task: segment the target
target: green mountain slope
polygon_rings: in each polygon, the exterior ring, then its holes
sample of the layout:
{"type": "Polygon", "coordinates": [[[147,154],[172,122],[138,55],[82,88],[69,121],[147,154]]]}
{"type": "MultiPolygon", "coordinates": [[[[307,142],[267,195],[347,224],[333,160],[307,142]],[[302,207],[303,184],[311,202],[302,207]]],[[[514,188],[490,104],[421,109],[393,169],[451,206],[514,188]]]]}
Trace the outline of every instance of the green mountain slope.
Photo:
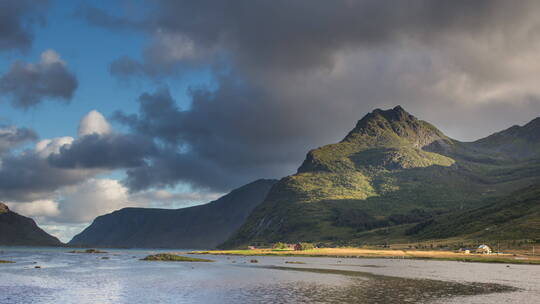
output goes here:
{"type": "Polygon", "coordinates": [[[226,240],[245,220],[248,215],[256,206],[262,202],[275,180],[259,180],[234,190],[213,202],[203,205],[173,210],[169,209],[127,208],[105,215],[96,218],[92,224],[70,241],[69,245],[80,246],[103,247],[154,248],[178,248],[201,249],[212,248],[226,240]]]}
{"type": "Polygon", "coordinates": [[[471,210],[455,212],[447,215],[437,217],[418,224],[406,230],[405,233],[408,237],[416,239],[426,239],[460,237],[467,239],[500,240],[516,240],[529,239],[540,240],[540,185],[534,185],[515,192],[508,196],[496,199],[482,207],[471,210]]]}
{"type": "Polygon", "coordinates": [[[31,218],[25,217],[9,210],[9,208],[4,204],[0,202],[0,245],[5,246],[59,246],[63,244],[56,238],[50,235],[38,227],[36,223],[31,218]]]}
{"type": "Polygon", "coordinates": [[[263,203],[257,207],[237,233],[222,246],[233,247],[256,243],[311,241],[332,243],[359,240],[368,230],[424,221],[435,216],[460,209],[471,209],[482,205],[486,199],[504,196],[515,190],[540,182],[540,163],[536,147],[540,146],[538,138],[540,127],[536,120],[523,127],[515,127],[474,143],[464,143],[449,138],[431,124],[417,119],[399,106],[390,110],[376,110],[362,118],[351,132],[340,142],[310,151],[296,174],[283,178],[272,189],[263,203]],[[517,154],[511,154],[513,145],[521,152],[517,154]]]}

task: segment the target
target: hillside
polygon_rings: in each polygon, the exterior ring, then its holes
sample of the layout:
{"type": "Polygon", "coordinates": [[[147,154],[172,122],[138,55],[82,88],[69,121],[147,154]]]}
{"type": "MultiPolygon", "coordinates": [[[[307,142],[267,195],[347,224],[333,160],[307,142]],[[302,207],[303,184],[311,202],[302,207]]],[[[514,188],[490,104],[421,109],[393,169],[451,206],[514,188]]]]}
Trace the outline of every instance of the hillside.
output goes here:
{"type": "Polygon", "coordinates": [[[4,204],[0,202],[0,246],[59,246],[63,244],[56,238],[50,235],[37,226],[37,225],[33,219],[20,215],[12,211],[4,204]]]}
{"type": "Polygon", "coordinates": [[[418,224],[406,230],[405,233],[408,237],[415,239],[423,239],[446,238],[458,237],[466,239],[497,240],[540,240],[540,185],[534,185],[515,192],[510,195],[492,201],[482,207],[471,210],[455,212],[447,215],[437,217],[418,224]]]}
{"type": "Polygon", "coordinates": [[[278,241],[309,241],[339,244],[361,241],[368,231],[382,228],[423,222],[440,215],[458,210],[468,210],[480,207],[491,199],[502,197],[518,189],[540,182],[540,138],[540,119],[535,120],[523,127],[516,126],[475,142],[465,143],[449,138],[434,126],[413,116],[399,106],[386,111],[378,109],[364,116],[342,141],[310,151],[296,174],[281,179],[272,189],[263,203],[257,207],[237,233],[222,246],[226,248],[256,243],[266,244],[278,241]],[[520,153],[512,153],[514,148],[520,153]]]}
{"type": "Polygon", "coordinates": [[[235,190],[215,201],[203,205],[173,210],[167,209],[127,208],[105,215],[96,218],[92,224],[70,241],[68,245],[79,246],[108,247],[149,248],[212,248],[226,240],[245,220],[248,215],[264,198],[276,181],[272,180],[258,180],[235,190]]]}

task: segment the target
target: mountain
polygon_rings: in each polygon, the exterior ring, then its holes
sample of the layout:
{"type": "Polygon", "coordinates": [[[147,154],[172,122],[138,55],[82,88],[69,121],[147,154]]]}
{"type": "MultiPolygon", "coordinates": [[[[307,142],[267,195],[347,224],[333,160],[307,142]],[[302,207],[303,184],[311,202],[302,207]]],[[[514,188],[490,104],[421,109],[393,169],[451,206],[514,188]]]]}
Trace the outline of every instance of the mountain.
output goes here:
{"type": "Polygon", "coordinates": [[[524,126],[513,126],[506,130],[494,134],[478,141],[473,144],[474,147],[478,149],[488,150],[499,155],[499,157],[517,159],[538,157],[540,153],[540,117],[533,120],[524,126]]]}
{"type": "Polygon", "coordinates": [[[50,235],[38,227],[34,220],[30,218],[22,216],[12,211],[4,204],[0,202],[0,245],[5,246],[59,246],[63,244],[56,238],[50,235]]]}
{"type": "Polygon", "coordinates": [[[235,190],[213,202],[203,205],[173,210],[167,209],[127,208],[105,215],[96,218],[92,224],[70,241],[68,245],[99,247],[159,248],[212,248],[225,241],[234,231],[238,229],[252,210],[263,201],[271,187],[275,184],[276,180],[258,180],[235,190]]]}
{"type": "Polygon", "coordinates": [[[492,199],[503,197],[519,189],[540,183],[540,118],[522,127],[516,126],[475,142],[464,143],[450,138],[432,125],[413,116],[399,106],[389,110],[376,110],[363,117],[341,142],[324,146],[310,151],[296,174],[283,178],[272,188],[264,202],[257,207],[240,228],[222,247],[227,248],[256,244],[267,244],[279,241],[293,242],[300,241],[309,241],[333,244],[362,244],[371,230],[380,234],[381,228],[420,223],[444,214],[481,207],[492,199]]]}
{"type": "Polygon", "coordinates": [[[540,184],[531,186],[495,200],[484,206],[470,210],[454,212],[447,215],[443,215],[418,224],[406,230],[405,234],[413,239],[429,239],[458,237],[468,239],[517,240],[540,240],[540,184]]]}

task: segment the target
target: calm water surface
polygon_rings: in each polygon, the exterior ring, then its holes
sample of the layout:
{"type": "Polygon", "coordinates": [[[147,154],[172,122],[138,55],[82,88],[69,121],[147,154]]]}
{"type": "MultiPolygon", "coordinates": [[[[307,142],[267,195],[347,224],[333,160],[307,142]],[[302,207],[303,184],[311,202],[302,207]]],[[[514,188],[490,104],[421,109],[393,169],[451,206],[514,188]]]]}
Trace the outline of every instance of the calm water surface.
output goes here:
{"type": "Polygon", "coordinates": [[[5,248],[0,248],[0,259],[16,261],[16,264],[0,264],[0,303],[221,303],[540,303],[540,266],[446,262],[409,260],[312,258],[204,256],[215,260],[214,263],[151,262],[139,260],[151,253],[160,252],[155,250],[107,250],[108,254],[71,254],[68,249],[48,248],[5,248]],[[304,264],[293,264],[288,262],[301,262],[304,264]],[[258,263],[249,263],[254,258],[258,263]]]}

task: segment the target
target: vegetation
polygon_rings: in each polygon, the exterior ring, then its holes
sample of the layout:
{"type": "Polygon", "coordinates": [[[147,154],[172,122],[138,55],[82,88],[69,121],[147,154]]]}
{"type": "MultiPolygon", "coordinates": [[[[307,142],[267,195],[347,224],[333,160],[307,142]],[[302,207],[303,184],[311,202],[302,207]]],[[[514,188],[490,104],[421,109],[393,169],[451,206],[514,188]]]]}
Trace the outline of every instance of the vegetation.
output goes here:
{"type": "Polygon", "coordinates": [[[292,243],[299,239],[333,246],[394,243],[444,238],[460,235],[490,239],[495,231],[506,231],[498,237],[509,239],[540,238],[540,232],[537,228],[540,218],[538,213],[527,215],[525,211],[531,204],[524,204],[515,210],[503,207],[499,212],[489,208],[492,218],[480,217],[487,207],[516,191],[540,184],[540,135],[540,118],[523,127],[515,127],[474,143],[463,143],[449,138],[433,126],[410,115],[400,107],[387,111],[377,110],[365,116],[341,142],[310,151],[296,174],[282,179],[271,190],[264,202],[253,211],[244,224],[221,248],[237,248],[248,244],[267,245],[280,241],[292,243]],[[451,226],[446,219],[463,218],[459,225],[451,226]],[[508,153],[515,144],[517,153],[508,153]],[[477,210],[474,214],[464,217],[470,210],[477,210]]]}
{"type": "Polygon", "coordinates": [[[301,250],[312,250],[316,247],[314,245],[310,243],[309,243],[304,242],[300,243],[300,246],[301,250]]]}
{"type": "Polygon", "coordinates": [[[278,243],[275,243],[273,247],[274,249],[283,250],[288,249],[288,245],[286,243],[280,242],[276,242],[278,243]]]}
{"type": "Polygon", "coordinates": [[[9,210],[8,206],[3,203],[0,202],[0,214],[8,213],[9,211],[9,210]]]}
{"type": "Polygon", "coordinates": [[[0,264],[3,263],[16,263],[14,261],[0,260],[0,264]]]}
{"type": "Polygon", "coordinates": [[[190,257],[186,257],[173,254],[166,253],[162,253],[160,254],[150,255],[140,260],[147,261],[163,261],[182,262],[214,262],[213,260],[196,258],[190,257]]]}
{"type": "Polygon", "coordinates": [[[355,248],[347,247],[349,248],[320,248],[303,251],[275,251],[268,249],[244,250],[201,251],[191,252],[194,254],[231,255],[250,256],[266,256],[311,257],[361,258],[383,258],[406,259],[422,259],[451,261],[470,262],[500,263],[515,264],[525,264],[540,265],[540,257],[533,257],[520,255],[506,254],[497,255],[493,254],[489,255],[477,254],[466,254],[452,251],[436,250],[428,250],[424,251],[418,250],[385,250],[377,249],[355,248]]]}
{"type": "Polygon", "coordinates": [[[503,240],[520,240],[530,238],[540,240],[540,185],[535,185],[516,192],[506,197],[491,201],[490,204],[471,210],[455,212],[420,223],[406,230],[408,237],[427,239],[432,238],[447,238],[459,236],[471,239],[487,239],[492,241],[503,240]]]}
{"type": "Polygon", "coordinates": [[[75,253],[92,254],[103,254],[108,253],[108,252],[95,249],[88,249],[84,250],[75,250],[68,252],[71,253],[75,253]]]}

